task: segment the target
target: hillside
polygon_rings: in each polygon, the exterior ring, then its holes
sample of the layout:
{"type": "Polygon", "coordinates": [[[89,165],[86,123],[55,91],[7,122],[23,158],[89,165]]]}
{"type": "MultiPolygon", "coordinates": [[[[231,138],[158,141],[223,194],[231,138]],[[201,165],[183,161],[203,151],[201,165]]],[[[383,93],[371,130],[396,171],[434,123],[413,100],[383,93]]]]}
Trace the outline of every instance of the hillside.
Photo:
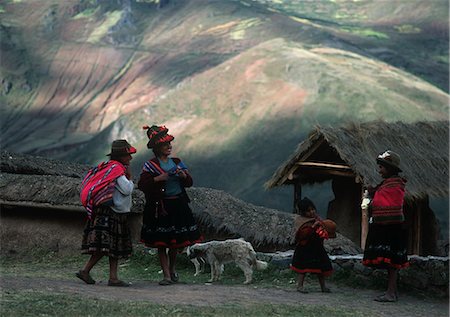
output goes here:
{"type": "Polygon", "coordinates": [[[144,148],[143,124],[166,124],[176,137],[175,151],[186,160],[196,178],[196,185],[223,189],[238,197],[255,203],[283,209],[290,205],[290,194],[263,193],[262,185],[294,149],[315,123],[336,125],[351,121],[366,121],[376,119],[410,121],[441,118],[448,115],[448,1],[390,1],[388,5],[370,1],[175,1],[68,1],[47,0],[38,2],[6,1],[0,5],[1,69],[2,86],[0,120],[2,147],[11,151],[36,154],[86,163],[102,160],[112,138],[125,137],[138,146],[140,151],[133,164],[136,173],[149,153],[144,148]]]}

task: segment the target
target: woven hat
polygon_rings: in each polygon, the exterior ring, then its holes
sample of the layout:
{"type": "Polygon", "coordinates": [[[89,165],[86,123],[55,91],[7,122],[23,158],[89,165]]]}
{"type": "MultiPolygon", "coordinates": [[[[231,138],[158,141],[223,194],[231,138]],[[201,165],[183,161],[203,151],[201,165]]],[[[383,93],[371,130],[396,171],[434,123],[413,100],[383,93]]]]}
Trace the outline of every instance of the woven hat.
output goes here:
{"type": "Polygon", "coordinates": [[[123,139],[118,139],[120,140],[115,140],[112,142],[111,151],[107,156],[109,156],[113,155],[118,156],[137,153],[136,152],[136,148],[130,145],[127,141],[123,139]]]}
{"type": "Polygon", "coordinates": [[[149,149],[153,148],[158,145],[164,143],[171,142],[174,138],[172,135],[168,134],[168,129],[164,126],[158,126],[154,125],[150,127],[146,125],[147,126],[143,126],[143,130],[147,130],[147,135],[149,139],[147,146],[149,149]]]}
{"type": "Polygon", "coordinates": [[[328,234],[329,238],[335,238],[336,236],[336,223],[333,221],[329,219],[326,219],[322,221],[324,227],[328,234]]]}
{"type": "Polygon", "coordinates": [[[392,151],[388,150],[380,154],[377,158],[377,163],[384,166],[390,167],[399,172],[403,172],[400,168],[400,156],[396,153],[392,151]]]}

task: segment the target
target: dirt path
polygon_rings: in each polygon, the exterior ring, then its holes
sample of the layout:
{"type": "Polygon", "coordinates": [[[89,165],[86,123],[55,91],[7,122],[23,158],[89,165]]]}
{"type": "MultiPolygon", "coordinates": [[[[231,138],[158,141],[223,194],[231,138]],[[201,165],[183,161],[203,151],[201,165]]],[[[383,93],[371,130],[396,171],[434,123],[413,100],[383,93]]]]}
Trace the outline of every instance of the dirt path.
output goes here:
{"type": "Polygon", "coordinates": [[[296,305],[322,305],[335,308],[341,308],[350,310],[354,309],[366,312],[370,316],[381,316],[412,317],[427,316],[440,317],[449,316],[448,300],[421,299],[408,295],[402,295],[398,303],[379,303],[372,300],[379,294],[376,290],[356,289],[329,284],[334,293],[327,294],[319,292],[312,285],[310,294],[301,294],[292,289],[263,288],[252,286],[240,286],[201,284],[179,284],[161,287],[156,282],[140,281],[134,281],[132,287],[126,288],[115,288],[106,286],[106,282],[99,282],[95,285],[87,285],[76,279],[72,280],[55,280],[40,278],[0,277],[0,284],[3,290],[33,290],[73,294],[77,294],[100,299],[145,301],[160,304],[181,304],[199,306],[214,306],[232,303],[243,306],[254,303],[262,303],[296,305]]]}

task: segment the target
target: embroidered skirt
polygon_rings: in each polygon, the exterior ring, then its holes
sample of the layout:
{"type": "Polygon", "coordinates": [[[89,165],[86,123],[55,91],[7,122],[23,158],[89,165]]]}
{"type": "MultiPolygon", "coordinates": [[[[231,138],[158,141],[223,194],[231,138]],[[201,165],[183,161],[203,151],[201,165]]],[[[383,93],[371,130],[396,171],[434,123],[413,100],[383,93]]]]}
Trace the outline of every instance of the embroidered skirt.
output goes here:
{"type": "Polygon", "coordinates": [[[320,274],[324,276],[328,276],[332,274],[333,271],[330,259],[329,258],[323,245],[323,240],[315,235],[304,245],[297,245],[295,249],[292,261],[291,268],[294,271],[298,273],[309,273],[320,274]]]}
{"type": "Polygon", "coordinates": [[[83,232],[82,245],[81,249],[83,254],[89,254],[100,253],[104,255],[116,258],[127,258],[131,256],[132,252],[131,232],[128,223],[128,215],[116,213],[109,207],[99,207],[94,209],[93,215],[92,219],[88,220],[83,232]]]}
{"type": "Polygon", "coordinates": [[[202,237],[199,230],[186,199],[181,197],[173,199],[164,199],[161,206],[155,207],[153,202],[147,202],[144,212],[144,221],[141,232],[141,242],[150,247],[182,248],[202,241],[202,237]]]}
{"type": "Polygon", "coordinates": [[[386,225],[374,224],[370,224],[364,252],[363,264],[371,267],[384,269],[391,268],[401,269],[409,266],[407,255],[407,230],[405,230],[401,224],[392,224],[386,225]]]}

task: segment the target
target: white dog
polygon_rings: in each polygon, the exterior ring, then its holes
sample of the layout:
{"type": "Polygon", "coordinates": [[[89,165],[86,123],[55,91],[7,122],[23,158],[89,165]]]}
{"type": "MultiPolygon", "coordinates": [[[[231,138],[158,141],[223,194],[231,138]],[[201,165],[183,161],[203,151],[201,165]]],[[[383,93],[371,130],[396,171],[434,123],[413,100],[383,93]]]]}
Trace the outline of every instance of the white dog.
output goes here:
{"type": "Polygon", "coordinates": [[[248,284],[252,282],[253,269],[262,270],[266,269],[268,265],[267,262],[257,260],[255,251],[250,243],[241,238],[242,239],[232,239],[221,241],[212,241],[204,243],[199,243],[188,247],[186,251],[189,258],[192,259],[196,258],[199,259],[203,258],[210,264],[211,270],[211,278],[209,282],[218,281],[223,270],[224,264],[227,263],[234,262],[243,272],[245,276],[245,280],[244,284],[248,284]]]}

